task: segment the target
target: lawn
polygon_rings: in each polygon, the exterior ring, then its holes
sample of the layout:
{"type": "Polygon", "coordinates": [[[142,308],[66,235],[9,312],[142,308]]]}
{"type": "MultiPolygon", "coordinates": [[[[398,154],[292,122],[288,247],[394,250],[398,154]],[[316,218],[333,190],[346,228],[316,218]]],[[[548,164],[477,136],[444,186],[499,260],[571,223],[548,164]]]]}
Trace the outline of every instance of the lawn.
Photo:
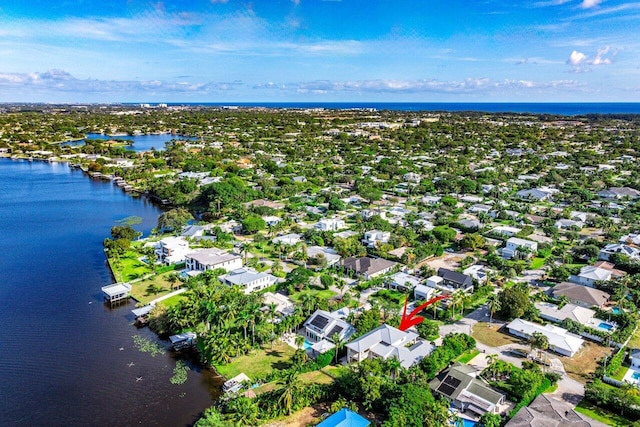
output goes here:
{"type": "Polygon", "coordinates": [[[161,304],[167,308],[177,304],[180,300],[184,298],[185,297],[181,294],[177,295],[175,295],[160,302],[160,304],[161,304]]]}
{"type": "Polygon", "coordinates": [[[290,297],[294,302],[299,302],[302,295],[307,293],[314,294],[320,299],[327,300],[339,294],[329,290],[323,290],[311,289],[292,294],[290,297]]]}
{"type": "Polygon", "coordinates": [[[545,393],[550,394],[555,392],[558,388],[558,384],[556,383],[551,385],[542,393],[545,393]]]}
{"type": "MultiPolygon", "coordinates": [[[[318,370],[300,374],[299,378],[302,384],[330,384],[338,377],[342,375],[348,369],[343,367],[338,367],[330,365],[318,370]]],[[[277,382],[273,381],[262,385],[259,387],[252,390],[257,394],[258,394],[273,390],[277,388],[277,382]]]]}
{"type": "MultiPolygon", "coordinates": [[[[138,301],[145,304],[159,297],[167,294],[171,292],[171,283],[168,279],[169,275],[174,274],[172,270],[167,272],[140,280],[131,282],[132,288],[132,296],[138,301]]],[[[174,286],[181,284],[178,282],[174,286]]]]}
{"type": "Polygon", "coordinates": [[[136,251],[127,251],[118,260],[110,259],[109,262],[117,282],[129,282],[143,277],[151,272],[150,268],[144,263],[137,259],[143,256],[136,251]]]}
{"type": "Polygon", "coordinates": [[[497,347],[509,344],[522,343],[520,339],[498,331],[500,325],[484,323],[480,322],[473,326],[472,335],[475,339],[483,344],[494,347],[497,347]]]}
{"type": "Polygon", "coordinates": [[[598,365],[597,362],[602,359],[605,355],[610,355],[612,350],[610,348],[591,342],[585,341],[585,343],[578,353],[571,358],[565,357],[561,357],[562,362],[568,375],[572,378],[582,383],[586,383],[590,378],[591,374],[595,371],[598,365]]]}
{"type": "Polygon", "coordinates": [[[591,403],[583,399],[575,408],[576,412],[583,414],[593,419],[601,422],[610,426],[621,427],[626,427],[632,425],[633,421],[627,419],[619,415],[594,405],[591,403]]]}
{"type": "Polygon", "coordinates": [[[275,341],[272,349],[269,344],[265,345],[259,350],[255,350],[246,355],[238,357],[228,364],[215,366],[216,371],[221,375],[227,378],[231,378],[243,372],[252,379],[263,376],[274,369],[281,368],[286,368],[289,364],[290,359],[296,350],[283,342],[275,341]]]}
{"type": "Polygon", "coordinates": [[[640,348],[640,328],[636,328],[627,345],[627,347],[632,348],[640,348]]]}
{"type": "Polygon", "coordinates": [[[456,361],[462,364],[466,364],[468,363],[477,356],[480,352],[477,349],[473,349],[466,352],[460,356],[459,357],[456,361]]]}
{"type": "Polygon", "coordinates": [[[611,377],[619,381],[622,381],[629,368],[625,366],[621,366],[618,370],[615,375],[614,375],[611,377]]]}
{"type": "Polygon", "coordinates": [[[534,257],[531,261],[530,265],[530,269],[537,269],[541,268],[544,264],[545,259],[540,257],[534,257]]]}

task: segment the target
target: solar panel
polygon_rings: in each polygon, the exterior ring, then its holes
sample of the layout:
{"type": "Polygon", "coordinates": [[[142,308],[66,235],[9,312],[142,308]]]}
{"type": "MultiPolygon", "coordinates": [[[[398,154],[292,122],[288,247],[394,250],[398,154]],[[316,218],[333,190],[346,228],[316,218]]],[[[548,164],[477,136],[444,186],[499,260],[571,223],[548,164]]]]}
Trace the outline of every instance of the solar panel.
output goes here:
{"type": "Polygon", "coordinates": [[[453,387],[443,382],[438,388],[437,391],[447,396],[452,396],[455,391],[455,387],[453,387]]]}
{"type": "Polygon", "coordinates": [[[461,381],[461,380],[451,376],[447,376],[443,382],[455,388],[456,388],[460,385],[461,381]]]}
{"type": "Polygon", "coordinates": [[[325,328],[329,322],[329,319],[321,315],[317,315],[311,322],[311,326],[312,325],[321,330],[325,328]]]}
{"type": "Polygon", "coordinates": [[[335,326],[327,336],[327,337],[331,338],[335,334],[340,334],[343,329],[343,327],[338,325],[336,326],[335,326]]]}

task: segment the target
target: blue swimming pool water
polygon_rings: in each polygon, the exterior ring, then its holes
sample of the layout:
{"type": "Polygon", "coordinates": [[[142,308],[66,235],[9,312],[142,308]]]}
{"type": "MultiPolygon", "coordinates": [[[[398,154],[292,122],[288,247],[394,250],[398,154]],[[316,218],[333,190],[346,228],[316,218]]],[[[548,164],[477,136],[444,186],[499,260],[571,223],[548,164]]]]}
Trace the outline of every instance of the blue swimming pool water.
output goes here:
{"type": "Polygon", "coordinates": [[[632,374],[632,378],[635,380],[640,380],[640,372],[635,372],[632,374]]]}
{"type": "Polygon", "coordinates": [[[466,418],[461,418],[463,423],[463,427],[475,427],[479,424],[478,423],[471,420],[465,419],[466,418]]]}
{"type": "Polygon", "coordinates": [[[307,350],[312,347],[313,343],[309,342],[310,341],[305,340],[303,345],[303,349],[306,350],[307,350]]]}
{"type": "Polygon", "coordinates": [[[614,327],[614,326],[607,323],[601,322],[598,326],[598,328],[608,331],[611,331],[614,327]]]}
{"type": "Polygon", "coordinates": [[[616,307],[612,309],[612,313],[615,314],[620,314],[624,312],[618,307],[616,307]]]}

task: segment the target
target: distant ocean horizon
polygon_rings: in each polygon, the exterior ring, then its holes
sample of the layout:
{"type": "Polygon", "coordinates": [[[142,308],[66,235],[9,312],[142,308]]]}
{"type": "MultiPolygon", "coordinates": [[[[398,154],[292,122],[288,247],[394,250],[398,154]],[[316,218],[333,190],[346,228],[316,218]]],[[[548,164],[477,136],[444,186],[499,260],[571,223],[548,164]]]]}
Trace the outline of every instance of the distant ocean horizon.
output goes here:
{"type": "MultiPolygon", "coordinates": [[[[497,113],[520,113],[543,114],[573,116],[591,114],[640,114],[640,102],[605,102],[567,103],[563,102],[553,103],[518,103],[504,102],[488,103],[480,102],[476,103],[472,102],[431,102],[427,103],[419,102],[214,102],[197,102],[179,103],[166,103],[170,106],[198,106],[221,107],[260,107],[282,109],[309,109],[313,108],[336,109],[366,109],[404,111],[439,111],[454,112],[467,111],[497,113]]],[[[150,103],[150,105],[157,105],[157,103],[150,103]]]]}

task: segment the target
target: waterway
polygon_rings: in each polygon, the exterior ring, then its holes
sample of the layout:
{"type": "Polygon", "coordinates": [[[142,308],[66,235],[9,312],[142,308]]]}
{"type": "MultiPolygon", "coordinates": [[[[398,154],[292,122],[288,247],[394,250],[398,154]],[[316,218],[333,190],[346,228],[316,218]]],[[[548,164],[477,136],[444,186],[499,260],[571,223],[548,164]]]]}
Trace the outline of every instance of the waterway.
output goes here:
{"type": "MultiPolygon", "coordinates": [[[[195,138],[174,135],[170,134],[129,135],[124,135],[110,136],[102,134],[90,133],[86,135],[86,139],[100,139],[107,140],[111,139],[132,141],[132,144],[124,147],[125,149],[139,152],[142,151],[150,151],[152,148],[158,150],[164,150],[166,142],[176,139],[185,140],[191,140],[195,138]]],[[[84,140],[78,140],[62,143],[65,145],[84,145],[84,140]]]]}
{"type": "Polygon", "coordinates": [[[219,390],[219,382],[209,370],[202,370],[192,363],[187,382],[181,385],[170,384],[177,356],[170,352],[154,357],[135,348],[131,336],[139,334],[168,347],[147,329],[137,329],[133,326],[132,303],[113,309],[103,304],[100,287],[112,282],[102,249],[102,241],[117,220],[130,216],[139,216],[144,220],[135,228],[147,234],[153,226],[160,211],[146,199],[130,197],[109,182],[95,181],[66,165],[0,159],[0,310],[0,424],[5,426],[42,425],[52,426],[93,425],[103,424],[112,426],[149,425],[179,426],[192,424],[204,409],[211,405],[219,390]]]}

